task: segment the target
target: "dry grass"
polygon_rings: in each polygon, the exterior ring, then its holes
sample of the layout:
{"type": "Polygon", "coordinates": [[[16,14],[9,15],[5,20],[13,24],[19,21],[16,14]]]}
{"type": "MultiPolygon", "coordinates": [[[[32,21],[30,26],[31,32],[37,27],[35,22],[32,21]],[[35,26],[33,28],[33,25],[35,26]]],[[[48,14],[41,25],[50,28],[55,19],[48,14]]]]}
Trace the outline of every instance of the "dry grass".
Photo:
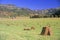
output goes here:
{"type": "Polygon", "coordinates": [[[59,32],[60,28],[59,30],[60,26],[60,18],[40,18],[34,19],[36,18],[32,19],[27,18],[23,19],[25,18],[19,19],[21,18],[17,19],[18,18],[14,19],[8,19],[2,18],[4,19],[0,19],[0,40],[59,40],[60,36],[60,30],[59,32]],[[50,27],[52,30],[53,35],[51,36],[47,36],[37,35],[41,33],[43,27],[49,24],[51,27],[50,27]],[[35,29],[35,30],[24,31],[23,29],[26,27],[30,27],[30,29],[33,25],[35,29]]]}

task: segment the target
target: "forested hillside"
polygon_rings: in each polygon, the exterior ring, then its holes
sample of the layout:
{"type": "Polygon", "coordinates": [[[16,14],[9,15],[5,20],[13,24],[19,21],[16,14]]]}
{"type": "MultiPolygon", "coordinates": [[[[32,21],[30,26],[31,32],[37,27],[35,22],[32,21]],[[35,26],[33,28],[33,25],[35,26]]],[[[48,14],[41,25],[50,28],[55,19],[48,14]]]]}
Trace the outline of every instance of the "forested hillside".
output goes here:
{"type": "MultiPolygon", "coordinates": [[[[9,18],[10,17],[15,17],[15,19],[18,15],[18,17],[23,16],[32,16],[30,17],[38,15],[40,17],[52,17],[52,14],[55,18],[55,14],[58,13],[60,17],[60,8],[59,7],[55,8],[44,9],[40,10],[41,9],[37,10],[32,10],[28,8],[26,8],[18,7],[12,4],[0,4],[0,15],[1,19],[3,17],[9,18]]],[[[56,16],[57,16],[57,15],[56,14],[56,16]]]]}

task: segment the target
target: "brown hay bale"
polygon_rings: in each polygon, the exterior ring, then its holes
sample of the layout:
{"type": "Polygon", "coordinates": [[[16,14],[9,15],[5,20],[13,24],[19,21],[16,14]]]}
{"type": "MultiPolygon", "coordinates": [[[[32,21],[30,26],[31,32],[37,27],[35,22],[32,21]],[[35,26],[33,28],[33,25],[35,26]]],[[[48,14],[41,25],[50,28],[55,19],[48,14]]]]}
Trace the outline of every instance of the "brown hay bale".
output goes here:
{"type": "Polygon", "coordinates": [[[31,27],[31,29],[35,30],[35,27],[31,27]]]}
{"type": "Polygon", "coordinates": [[[32,30],[29,28],[24,28],[24,30],[32,30]]]}
{"type": "Polygon", "coordinates": [[[42,35],[51,35],[51,31],[50,27],[43,27],[41,34],[42,35]]]}

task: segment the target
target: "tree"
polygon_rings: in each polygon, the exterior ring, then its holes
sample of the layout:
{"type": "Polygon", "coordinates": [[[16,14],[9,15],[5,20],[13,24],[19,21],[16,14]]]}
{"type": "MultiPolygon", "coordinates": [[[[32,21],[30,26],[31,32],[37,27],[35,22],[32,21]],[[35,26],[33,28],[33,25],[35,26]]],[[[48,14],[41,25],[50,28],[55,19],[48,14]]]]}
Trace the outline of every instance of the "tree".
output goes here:
{"type": "Polygon", "coordinates": [[[56,16],[59,17],[60,17],[60,10],[57,10],[56,12],[52,14],[55,18],[56,16]]]}

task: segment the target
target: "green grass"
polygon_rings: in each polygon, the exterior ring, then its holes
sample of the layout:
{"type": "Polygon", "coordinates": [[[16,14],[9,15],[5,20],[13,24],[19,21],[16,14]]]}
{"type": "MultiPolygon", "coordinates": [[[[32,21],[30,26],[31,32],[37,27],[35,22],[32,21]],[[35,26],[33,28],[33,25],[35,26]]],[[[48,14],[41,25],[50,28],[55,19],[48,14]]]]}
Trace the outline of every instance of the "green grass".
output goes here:
{"type": "Polygon", "coordinates": [[[39,18],[41,19],[38,18],[36,19],[12,19],[14,20],[8,19],[0,19],[0,40],[60,40],[60,18],[39,18]],[[45,36],[39,35],[41,32],[43,27],[47,25],[48,25],[52,26],[50,27],[52,30],[52,34],[54,35],[49,36],[45,36]],[[30,31],[22,30],[26,27],[31,27],[34,26],[35,28],[35,30],[28,30],[30,31]]]}

